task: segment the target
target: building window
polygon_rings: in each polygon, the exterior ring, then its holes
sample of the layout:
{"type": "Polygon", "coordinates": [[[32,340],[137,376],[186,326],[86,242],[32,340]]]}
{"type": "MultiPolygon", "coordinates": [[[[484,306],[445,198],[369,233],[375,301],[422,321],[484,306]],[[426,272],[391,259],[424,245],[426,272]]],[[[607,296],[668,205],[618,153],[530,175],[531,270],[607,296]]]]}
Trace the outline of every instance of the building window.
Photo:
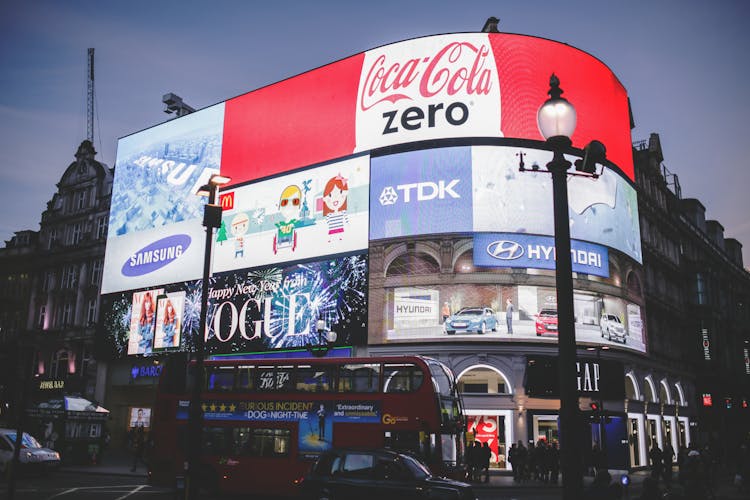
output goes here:
{"type": "Polygon", "coordinates": [[[46,325],[47,311],[46,305],[41,305],[39,309],[39,311],[37,325],[39,329],[46,329],[46,325]]]}
{"type": "Polygon", "coordinates": [[[78,191],[76,194],[76,198],[75,205],[78,210],[82,210],[82,209],[86,208],[88,195],[88,191],[86,190],[81,190],[83,191],[78,191]]]}
{"type": "Polygon", "coordinates": [[[107,229],[107,216],[101,216],[97,219],[96,236],[97,239],[103,239],[106,237],[107,229]]]}
{"type": "Polygon", "coordinates": [[[53,273],[49,271],[48,271],[44,273],[44,275],[42,285],[42,292],[46,292],[52,289],[54,277],[53,273]]]}
{"type": "Polygon", "coordinates": [[[103,264],[102,260],[94,260],[91,264],[91,269],[89,283],[95,286],[99,286],[100,284],[102,272],[103,264]]]}
{"type": "Polygon", "coordinates": [[[77,245],[82,239],[83,228],[83,224],[79,222],[72,225],[70,230],[69,245],[77,245]]]}
{"type": "Polygon", "coordinates": [[[65,302],[61,308],[60,317],[60,326],[66,326],[72,324],[73,314],[73,304],[70,302],[65,302]]]}
{"type": "Polygon", "coordinates": [[[387,272],[387,276],[404,276],[430,274],[437,274],[440,270],[438,263],[428,254],[416,252],[418,253],[409,253],[401,255],[395,258],[389,266],[387,272]]]}
{"type": "Polygon", "coordinates": [[[89,299],[87,310],[87,324],[90,325],[95,324],[97,320],[97,299],[89,299]]]}
{"type": "Polygon", "coordinates": [[[72,264],[65,267],[63,279],[63,288],[69,289],[77,287],[78,283],[78,269],[77,265],[72,264]]]}
{"type": "Polygon", "coordinates": [[[57,233],[56,229],[51,229],[49,233],[49,249],[53,249],[56,246],[57,242],[57,233]]]}
{"type": "Polygon", "coordinates": [[[707,302],[707,294],[706,287],[705,278],[702,273],[697,273],[695,282],[696,288],[696,293],[695,297],[696,299],[696,303],[700,305],[705,305],[707,302]]]}

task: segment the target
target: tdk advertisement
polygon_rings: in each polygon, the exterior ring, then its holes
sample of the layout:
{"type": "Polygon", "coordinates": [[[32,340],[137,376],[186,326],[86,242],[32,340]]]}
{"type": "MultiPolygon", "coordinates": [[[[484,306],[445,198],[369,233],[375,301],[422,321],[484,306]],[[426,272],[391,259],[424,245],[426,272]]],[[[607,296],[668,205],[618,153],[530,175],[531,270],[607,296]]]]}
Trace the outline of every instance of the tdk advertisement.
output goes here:
{"type": "MultiPolygon", "coordinates": [[[[474,251],[473,258],[475,266],[486,267],[501,267],[555,269],[555,246],[553,237],[510,233],[474,233],[474,251]]],[[[573,272],[588,274],[608,278],[609,274],[608,248],[602,246],[577,240],[571,240],[571,255],[573,272]]]]}
{"type": "Polygon", "coordinates": [[[472,232],[472,216],[471,147],[453,147],[409,152],[371,159],[370,239],[373,240],[419,234],[429,234],[453,232],[472,232]]]}

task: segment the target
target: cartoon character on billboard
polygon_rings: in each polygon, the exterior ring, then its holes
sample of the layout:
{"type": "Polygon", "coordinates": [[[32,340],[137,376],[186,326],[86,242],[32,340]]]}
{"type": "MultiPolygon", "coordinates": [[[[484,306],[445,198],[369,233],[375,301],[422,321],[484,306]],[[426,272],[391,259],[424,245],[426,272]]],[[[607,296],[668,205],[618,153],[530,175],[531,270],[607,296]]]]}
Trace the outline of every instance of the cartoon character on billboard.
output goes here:
{"type": "Polygon", "coordinates": [[[332,238],[337,235],[339,240],[343,239],[345,226],[348,222],[347,211],[348,180],[340,175],[330,178],[325,186],[323,193],[323,214],[326,218],[328,226],[328,242],[330,243],[332,238]]]}
{"type": "Polygon", "coordinates": [[[249,225],[249,217],[244,213],[239,213],[232,219],[231,226],[231,232],[234,237],[234,247],[235,251],[234,258],[244,257],[245,235],[247,233],[249,225]]]}
{"type": "Polygon", "coordinates": [[[273,250],[275,255],[280,248],[291,247],[292,252],[296,249],[297,243],[297,237],[296,228],[300,223],[301,207],[302,197],[300,188],[295,185],[289,185],[282,191],[279,202],[279,212],[281,220],[275,223],[277,230],[273,242],[273,250]]]}
{"type": "Polygon", "coordinates": [[[153,341],[155,322],[154,323],[155,311],[155,307],[153,298],[151,292],[146,292],[141,305],[141,310],[139,322],[139,331],[140,335],[139,346],[139,351],[144,353],[148,351],[153,341]]]}

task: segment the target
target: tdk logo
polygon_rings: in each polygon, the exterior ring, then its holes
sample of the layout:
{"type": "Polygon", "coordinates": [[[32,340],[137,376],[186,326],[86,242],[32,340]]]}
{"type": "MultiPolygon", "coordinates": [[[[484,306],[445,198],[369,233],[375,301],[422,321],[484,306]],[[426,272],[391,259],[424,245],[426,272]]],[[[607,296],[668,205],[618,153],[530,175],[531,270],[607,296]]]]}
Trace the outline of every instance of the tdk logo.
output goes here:
{"type": "Polygon", "coordinates": [[[122,275],[130,277],[141,276],[155,271],[165,266],[180,257],[188,248],[191,242],[190,236],[185,234],[179,234],[164,238],[154,242],[143,248],[133,253],[124,264],[121,269],[122,275]]]}
{"type": "Polygon", "coordinates": [[[516,242],[505,240],[493,241],[488,245],[486,250],[489,255],[500,260],[514,260],[524,256],[524,251],[523,246],[516,242]]]}
{"type": "Polygon", "coordinates": [[[418,202],[427,201],[435,199],[444,199],[448,197],[460,200],[461,196],[454,190],[460,181],[460,179],[454,179],[448,182],[441,180],[434,182],[426,182],[405,184],[394,186],[386,186],[382,191],[379,197],[379,201],[382,206],[394,205],[400,198],[405,203],[409,203],[415,200],[418,202]]]}

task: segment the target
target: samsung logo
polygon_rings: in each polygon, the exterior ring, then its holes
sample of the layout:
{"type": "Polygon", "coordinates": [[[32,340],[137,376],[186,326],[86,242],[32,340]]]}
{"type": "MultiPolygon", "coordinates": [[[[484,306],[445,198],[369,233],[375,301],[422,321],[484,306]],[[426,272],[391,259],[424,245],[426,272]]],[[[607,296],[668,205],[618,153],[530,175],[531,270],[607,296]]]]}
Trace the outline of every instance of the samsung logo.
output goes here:
{"type": "Polygon", "coordinates": [[[490,243],[486,249],[487,253],[494,258],[501,260],[514,260],[524,256],[524,251],[523,246],[516,242],[507,240],[498,240],[490,243]]]}
{"type": "Polygon", "coordinates": [[[179,234],[164,238],[154,242],[143,248],[133,253],[124,264],[121,271],[124,276],[132,277],[145,275],[155,271],[167,265],[181,256],[188,248],[191,242],[190,236],[183,234],[179,234]]]}

